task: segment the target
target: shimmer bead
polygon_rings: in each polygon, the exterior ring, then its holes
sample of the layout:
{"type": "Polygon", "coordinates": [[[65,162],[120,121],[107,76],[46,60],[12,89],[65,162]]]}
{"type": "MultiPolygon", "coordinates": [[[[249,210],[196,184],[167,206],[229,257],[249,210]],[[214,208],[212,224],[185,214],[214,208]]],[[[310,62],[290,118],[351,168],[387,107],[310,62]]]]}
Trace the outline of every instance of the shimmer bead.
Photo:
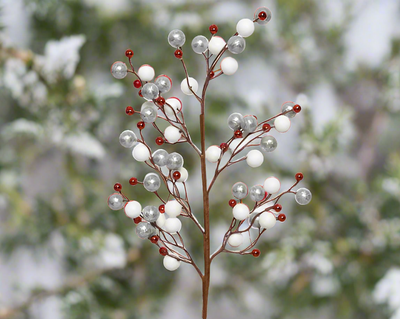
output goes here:
{"type": "Polygon", "coordinates": [[[289,118],[294,118],[296,116],[296,112],[293,111],[293,108],[295,104],[295,103],[290,101],[283,103],[283,104],[281,109],[282,113],[287,112],[289,113],[283,114],[289,118]]]}
{"type": "Polygon", "coordinates": [[[171,78],[165,75],[161,75],[156,78],[155,83],[161,93],[167,93],[172,87],[172,82],[171,78]]]}
{"type": "Polygon", "coordinates": [[[175,48],[182,47],[185,42],[186,38],[184,33],[180,30],[176,29],[170,32],[168,36],[168,42],[171,46],[175,48]]]}
{"type": "Polygon", "coordinates": [[[277,142],[275,138],[272,136],[268,135],[261,138],[260,145],[261,149],[266,152],[270,152],[274,151],[277,147],[277,142]]]}
{"type": "Polygon", "coordinates": [[[142,119],[145,123],[154,123],[157,117],[157,112],[154,108],[148,107],[142,110],[140,114],[142,119]]]}
{"type": "Polygon", "coordinates": [[[149,100],[153,100],[157,98],[159,94],[159,90],[156,84],[152,83],[146,83],[143,87],[141,91],[142,94],[145,99],[149,100]]]}
{"type": "Polygon", "coordinates": [[[199,35],[192,40],[192,41],[191,45],[194,52],[198,54],[202,54],[204,52],[208,49],[208,40],[205,36],[199,35]]]}
{"type": "Polygon", "coordinates": [[[134,132],[129,130],[126,130],[122,132],[119,137],[119,141],[122,146],[126,148],[131,148],[136,145],[137,141],[137,137],[135,133],[134,132]]]}
{"type": "Polygon", "coordinates": [[[147,239],[152,236],[156,233],[156,230],[150,223],[146,222],[141,222],[137,225],[136,229],[136,233],[140,239],[147,239]]]}
{"type": "Polygon", "coordinates": [[[227,45],[228,45],[228,49],[231,53],[235,54],[238,54],[243,52],[246,46],[246,42],[244,38],[243,37],[238,35],[239,36],[233,36],[229,39],[227,45]]]}
{"type": "Polygon", "coordinates": [[[258,202],[262,200],[266,197],[266,193],[264,189],[261,185],[255,185],[250,188],[249,195],[252,201],[258,202]]]}
{"type": "Polygon", "coordinates": [[[114,62],[111,67],[111,72],[114,78],[118,79],[122,79],[126,77],[127,73],[127,68],[126,64],[120,61],[116,61],[118,62],[114,62]]]}
{"type": "Polygon", "coordinates": [[[160,213],[157,207],[155,206],[147,206],[145,207],[144,207],[142,212],[143,216],[144,219],[149,222],[156,222],[159,217],[160,213]]]}
{"type": "Polygon", "coordinates": [[[306,205],[311,202],[312,197],[312,193],[306,188],[301,188],[299,189],[298,189],[295,195],[295,199],[298,204],[302,205],[306,205]]]}
{"type": "Polygon", "coordinates": [[[168,155],[166,165],[168,169],[173,170],[177,170],[181,168],[183,166],[184,162],[183,157],[178,153],[175,152],[168,155]]]}
{"type": "Polygon", "coordinates": [[[271,20],[272,16],[272,12],[266,7],[261,7],[257,9],[254,14],[254,19],[258,19],[256,22],[260,25],[264,25],[268,23],[271,20]],[[262,12],[263,12],[266,14],[258,15],[262,12]]]}
{"type": "Polygon", "coordinates": [[[110,195],[108,199],[108,206],[113,210],[119,210],[123,208],[125,204],[122,195],[118,193],[113,193],[115,194],[110,195]]]}
{"type": "Polygon", "coordinates": [[[244,121],[243,116],[239,113],[232,113],[228,118],[228,126],[234,131],[241,129],[244,125],[244,121]]]}
{"type": "Polygon", "coordinates": [[[243,126],[243,130],[247,132],[254,132],[257,127],[258,123],[257,119],[252,115],[247,115],[243,117],[243,122],[244,122],[243,126]]]}
{"type": "Polygon", "coordinates": [[[242,182],[238,182],[234,184],[232,188],[232,194],[235,198],[240,199],[244,199],[248,194],[248,188],[246,184],[242,182]]]}
{"type": "Polygon", "coordinates": [[[167,162],[168,152],[163,149],[158,149],[160,150],[155,151],[152,156],[155,164],[161,167],[166,165],[167,162]]]}
{"type": "Polygon", "coordinates": [[[146,190],[150,192],[155,192],[159,189],[161,185],[161,181],[159,176],[155,173],[147,173],[143,181],[143,185],[146,190]]]}

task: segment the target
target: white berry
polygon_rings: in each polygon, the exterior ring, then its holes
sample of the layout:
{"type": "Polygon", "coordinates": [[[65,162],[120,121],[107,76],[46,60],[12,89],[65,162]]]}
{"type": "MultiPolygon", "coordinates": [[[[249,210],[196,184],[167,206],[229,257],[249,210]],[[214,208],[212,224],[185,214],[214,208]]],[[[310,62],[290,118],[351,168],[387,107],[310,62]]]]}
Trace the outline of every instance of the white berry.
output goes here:
{"type": "Polygon", "coordinates": [[[165,224],[166,221],[165,214],[160,214],[156,222],[157,226],[160,226],[158,227],[163,228],[165,224]]]}
{"type": "Polygon", "coordinates": [[[221,62],[220,67],[224,74],[229,75],[233,75],[238,69],[238,63],[234,58],[230,57],[225,57],[221,62]]]}
{"type": "Polygon", "coordinates": [[[214,163],[218,161],[221,155],[222,150],[221,149],[221,148],[215,145],[211,146],[206,150],[206,158],[209,162],[214,163]]]}
{"type": "Polygon", "coordinates": [[[150,157],[150,152],[146,146],[142,143],[138,143],[134,148],[132,151],[132,155],[136,161],[142,162],[147,161],[150,157]]]}
{"type": "Polygon", "coordinates": [[[188,82],[189,79],[189,84],[192,88],[193,92],[195,92],[196,93],[198,89],[198,83],[194,78],[190,77],[189,76],[188,81],[186,78],[182,80],[181,85],[181,89],[184,94],[189,95],[193,95],[192,91],[190,90],[187,82],[188,82]]]}
{"type": "Polygon", "coordinates": [[[224,39],[218,36],[213,36],[210,41],[209,44],[209,50],[211,53],[212,54],[217,55],[222,50],[226,43],[224,39]]]}
{"type": "Polygon", "coordinates": [[[164,135],[166,139],[169,143],[174,143],[178,142],[181,137],[181,133],[180,133],[179,129],[173,126],[169,126],[165,129],[164,134],[164,135]]]}
{"type": "Polygon", "coordinates": [[[243,37],[248,37],[253,34],[254,30],[254,23],[252,20],[248,19],[241,19],[237,24],[236,29],[239,35],[243,37]]]}
{"type": "Polygon", "coordinates": [[[250,213],[249,209],[247,205],[242,203],[238,203],[240,204],[236,204],[233,209],[233,215],[235,219],[240,220],[244,220],[249,217],[249,213],[250,213]]]}
{"type": "Polygon", "coordinates": [[[229,245],[233,247],[237,247],[241,245],[243,242],[243,236],[240,232],[239,234],[233,234],[229,237],[228,241],[229,245]]]}
{"type": "Polygon", "coordinates": [[[180,267],[181,261],[178,260],[174,258],[169,256],[165,256],[163,260],[163,264],[166,269],[170,271],[174,271],[178,269],[180,267]]]}
{"type": "Polygon", "coordinates": [[[175,233],[179,232],[181,230],[182,224],[180,220],[179,219],[174,217],[175,218],[170,218],[166,219],[164,227],[166,231],[172,234],[175,233]]]}
{"type": "Polygon", "coordinates": [[[175,200],[170,200],[172,201],[168,201],[165,205],[165,213],[167,213],[169,217],[176,217],[180,215],[181,214],[182,206],[179,202],[175,200]]]}
{"type": "Polygon", "coordinates": [[[186,181],[188,178],[188,172],[183,166],[176,171],[180,172],[180,178],[177,180],[175,181],[180,182],[186,182],[186,181]]]}
{"type": "Polygon", "coordinates": [[[280,188],[281,185],[279,180],[275,177],[268,177],[264,182],[263,188],[267,193],[272,194],[279,192],[280,188]]]}
{"type": "Polygon", "coordinates": [[[260,151],[256,150],[252,150],[248,152],[247,156],[246,161],[249,166],[254,168],[257,167],[261,166],[263,164],[264,158],[263,154],[260,151]]]}
{"type": "Polygon", "coordinates": [[[261,214],[259,218],[259,223],[262,228],[268,229],[272,228],[275,224],[276,222],[276,218],[274,214],[270,212],[265,212],[261,214]]]}
{"type": "Polygon", "coordinates": [[[291,125],[290,119],[286,116],[282,115],[280,116],[279,116],[274,120],[274,124],[275,128],[278,132],[283,133],[288,131],[291,125]]]}
{"type": "Polygon", "coordinates": [[[138,74],[141,80],[145,82],[151,81],[154,78],[155,74],[154,68],[147,64],[143,65],[138,69],[138,74]]]}
{"type": "Polygon", "coordinates": [[[139,202],[135,201],[129,201],[125,206],[124,210],[127,217],[131,218],[135,218],[139,216],[140,216],[142,209],[141,205],[139,202]]]}

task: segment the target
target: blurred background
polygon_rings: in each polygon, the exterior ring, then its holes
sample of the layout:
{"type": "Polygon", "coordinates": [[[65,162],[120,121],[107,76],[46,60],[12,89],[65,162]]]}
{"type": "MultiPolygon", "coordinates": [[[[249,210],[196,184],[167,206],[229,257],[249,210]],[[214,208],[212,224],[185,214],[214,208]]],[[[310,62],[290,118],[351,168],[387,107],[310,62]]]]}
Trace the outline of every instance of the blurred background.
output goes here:
{"type": "MultiPolygon", "coordinates": [[[[268,154],[262,167],[253,169],[241,163],[222,175],[212,194],[212,249],[218,246],[231,218],[230,189],[234,182],[243,181],[250,186],[262,183],[270,174],[280,178],[285,189],[294,182],[294,173],[301,171],[305,177],[301,184],[312,191],[314,200],[307,206],[298,206],[291,195],[281,201],[288,219],[266,233],[257,245],[262,254],[259,258],[222,254],[213,262],[209,318],[270,318],[367,319],[400,319],[400,2],[396,0],[275,0],[256,1],[160,0],[0,0],[0,318],[70,319],[201,318],[201,283],[192,267],[185,265],[173,274],[164,269],[158,250],[148,241],[142,241],[135,235],[135,224],[120,211],[111,211],[106,203],[115,182],[120,181],[127,196],[146,205],[160,205],[154,195],[127,183],[133,175],[141,180],[148,171],[147,166],[134,161],[129,151],[119,145],[118,136],[125,129],[136,130],[137,116],[125,116],[125,107],[130,104],[137,110],[143,101],[132,84],[133,76],[117,81],[109,73],[111,64],[118,59],[126,62],[124,51],[130,47],[135,53],[133,61],[136,68],[145,63],[152,64],[157,74],[169,74],[175,85],[169,95],[183,99],[185,116],[195,142],[199,139],[198,121],[199,107],[193,97],[182,96],[179,85],[185,74],[167,41],[168,32],[176,27],[184,31],[187,39],[183,54],[190,74],[202,84],[204,80],[204,60],[190,49],[191,39],[199,33],[209,37],[208,26],[215,23],[226,40],[233,34],[238,20],[252,17],[256,7],[267,6],[273,11],[273,18],[267,26],[256,25],[255,33],[247,39],[246,51],[237,56],[239,71],[233,76],[222,76],[212,82],[207,101],[207,146],[224,142],[233,134],[225,123],[229,113],[236,111],[263,119],[279,113],[282,103],[289,100],[299,103],[304,110],[292,120],[291,130],[286,134],[273,133],[279,143],[277,151],[268,154]]],[[[180,145],[166,150],[178,149],[184,156],[189,175],[189,195],[200,219],[201,208],[199,164],[193,149],[180,145]]],[[[201,238],[193,225],[185,220],[183,234],[196,260],[201,263],[201,238]]],[[[145,130],[151,146],[157,134],[151,128],[145,130]]]]}

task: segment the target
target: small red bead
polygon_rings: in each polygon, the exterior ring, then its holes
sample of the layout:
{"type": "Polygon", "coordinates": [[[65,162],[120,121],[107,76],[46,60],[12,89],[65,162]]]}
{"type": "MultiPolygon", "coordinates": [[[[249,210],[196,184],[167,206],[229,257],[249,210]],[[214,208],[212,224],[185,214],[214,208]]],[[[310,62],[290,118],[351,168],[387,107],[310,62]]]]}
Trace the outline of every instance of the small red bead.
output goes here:
{"type": "Polygon", "coordinates": [[[133,220],[135,224],[139,224],[142,220],[142,218],[141,217],[137,217],[133,219],[133,220]]]}
{"type": "Polygon", "coordinates": [[[217,25],[213,24],[211,26],[210,24],[209,30],[211,34],[216,34],[218,31],[218,29],[217,25]]]}
{"type": "Polygon", "coordinates": [[[125,111],[128,116],[130,116],[134,114],[135,112],[133,108],[134,107],[129,106],[127,107],[126,107],[125,111]]]}
{"type": "Polygon", "coordinates": [[[239,130],[236,130],[234,134],[236,138],[242,138],[243,136],[243,132],[239,130]]]}
{"type": "Polygon", "coordinates": [[[119,183],[115,183],[114,186],[114,190],[118,192],[120,192],[122,189],[122,185],[119,183]]]}
{"type": "Polygon", "coordinates": [[[162,145],[164,144],[164,139],[161,137],[157,137],[155,141],[157,145],[161,146],[162,145]]]}
{"type": "Polygon", "coordinates": [[[137,178],[133,177],[129,180],[130,185],[134,185],[133,186],[138,184],[138,182],[137,178]]]}
{"type": "Polygon", "coordinates": [[[159,209],[160,213],[164,213],[165,211],[165,205],[163,204],[159,206],[159,209]]]}
{"type": "Polygon", "coordinates": [[[165,102],[165,98],[161,97],[158,97],[156,100],[157,104],[160,106],[164,106],[165,102]]]}
{"type": "Polygon", "coordinates": [[[174,52],[175,57],[179,59],[182,59],[183,55],[183,54],[182,50],[178,49],[174,52]]]}
{"type": "Polygon", "coordinates": [[[226,143],[222,143],[221,142],[220,147],[223,152],[226,152],[228,148],[228,144],[226,143]]]}
{"type": "Polygon", "coordinates": [[[284,214],[280,214],[278,215],[278,219],[280,222],[284,222],[286,219],[286,215],[284,214]]]}
{"type": "Polygon", "coordinates": [[[143,97],[142,92],[143,91],[139,90],[138,95],[141,97],[143,97]]]}
{"type": "Polygon", "coordinates": [[[167,248],[163,247],[162,246],[159,250],[159,252],[162,256],[166,256],[168,253],[168,252],[167,248]]]}
{"type": "Polygon", "coordinates": [[[271,125],[267,123],[264,123],[262,127],[263,131],[268,132],[271,130],[271,125]]]}
{"type": "Polygon", "coordinates": [[[179,171],[175,171],[173,174],[173,178],[176,180],[178,180],[181,176],[180,172],[179,171]]]}
{"type": "Polygon", "coordinates": [[[151,237],[150,240],[153,244],[156,244],[158,242],[159,238],[157,235],[155,235],[151,237]]]}
{"type": "Polygon", "coordinates": [[[261,20],[265,20],[267,17],[267,15],[265,11],[261,11],[258,15],[258,18],[261,20]]]}
{"type": "Polygon", "coordinates": [[[297,181],[301,181],[303,178],[304,177],[302,173],[300,172],[296,174],[295,177],[297,181]]]}
{"type": "Polygon", "coordinates": [[[139,88],[143,85],[141,85],[141,81],[139,80],[135,80],[133,83],[133,84],[135,88],[139,88]]]}
{"type": "Polygon", "coordinates": [[[129,49],[125,51],[125,53],[126,57],[131,58],[133,57],[134,53],[131,49],[129,49]]]}
{"type": "Polygon", "coordinates": [[[261,253],[259,249],[253,249],[252,251],[252,255],[257,258],[258,257],[259,257],[261,253]]]}
{"type": "Polygon", "coordinates": [[[301,106],[297,104],[293,106],[293,110],[295,113],[299,113],[301,110],[301,106]]]}
{"type": "Polygon", "coordinates": [[[211,71],[209,72],[210,78],[213,78],[215,74],[214,71],[211,71]]]}
{"type": "Polygon", "coordinates": [[[237,203],[236,200],[232,199],[230,200],[229,201],[229,207],[230,205],[233,209],[234,205],[235,207],[237,203]]]}
{"type": "Polygon", "coordinates": [[[138,122],[137,125],[138,129],[142,130],[143,129],[145,128],[145,123],[142,121],[138,122]]]}
{"type": "Polygon", "coordinates": [[[282,210],[282,206],[283,205],[278,204],[274,205],[273,209],[277,212],[280,212],[282,210]]]}

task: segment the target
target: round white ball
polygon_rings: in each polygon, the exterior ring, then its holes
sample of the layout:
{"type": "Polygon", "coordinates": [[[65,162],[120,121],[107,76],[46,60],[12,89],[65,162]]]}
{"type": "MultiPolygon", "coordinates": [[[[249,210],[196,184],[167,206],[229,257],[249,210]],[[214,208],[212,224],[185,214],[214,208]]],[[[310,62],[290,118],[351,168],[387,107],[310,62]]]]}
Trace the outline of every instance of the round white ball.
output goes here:
{"type": "Polygon", "coordinates": [[[165,227],[164,226],[166,221],[165,214],[160,214],[156,222],[157,226],[161,228],[165,227]]]}
{"type": "Polygon", "coordinates": [[[136,161],[137,160],[139,162],[143,162],[149,160],[150,156],[150,152],[146,146],[142,143],[138,143],[134,148],[132,151],[132,155],[136,161]]]}
{"type": "Polygon", "coordinates": [[[174,258],[167,255],[168,256],[165,256],[163,260],[163,264],[166,269],[170,271],[174,271],[178,269],[180,267],[181,261],[178,260],[174,258]]]}
{"type": "Polygon", "coordinates": [[[213,36],[210,41],[209,43],[209,47],[208,47],[211,54],[217,55],[222,50],[226,43],[224,39],[218,36],[213,36]]]}
{"type": "Polygon", "coordinates": [[[241,19],[237,24],[236,29],[239,35],[243,37],[248,37],[253,34],[255,27],[254,28],[254,23],[252,20],[248,19],[241,19]]]}
{"type": "Polygon", "coordinates": [[[166,139],[169,143],[174,143],[178,142],[181,137],[181,133],[180,133],[179,129],[173,126],[169,126],[165,129],[164,134],[164,135],[166,139]]]}
{"type": "Polygon", "coordinates": [[[138,69],[138,74],[141,80],[145,82],[151,81],[154,78],[155,74],[154,68],[147,64],[143,65],[138,69]]]}
{"type": "Polygon", "coordinates": [[[266,192],[270,194],[273,194],[279,192],[281,184],[279,180],[275,177],[268,177],[264,182],[263,187],[266,192]]]}
{"type": "Polygon", "coordinates": [[[209,162],[214,163],[218,161],[220,157],[222,152],[221,148],[215,145],[208,147],[208,149],[206,151],[206,158],[209,162]]]}
{"type": "Polygon", "coordinates": [[[274,121],[274,124],[275,128],[278,132],[283,133],[288,131],[291,125],[290,119],[286,116],[284,115],[280,115],[282,116],[278,116],[274,121]]]}
{"type": "Polygon", "coordinates": [[[166,219],[164,227],[166,231],[172,234],[180,231],[182,227],[182,225],[181,221],[177,218],[173,217],[175,218],[170,218],[166,219]]]}
{"type": "Polygon", "coordinates": [[[127,217],[132,218],[132,219],[140,216],[142,209],[142,207],[140,203],[136,201],[132,200],[134,201],[129,201],[125,206],[124,210],[127,217]]]}
{"type": "Polygon", "coordinates": [[[192,91],[190,90],[187,82],[188,82],[189,79],[189,84],[192,88],[193,92],[197,93],[198,87],[198,83],[194,78],[190,77],[189,76],[188,81],[186,78],[182,80],[181,85],[181,89],[184,94],[189,95],[193,95],[192,91]]]}
{"type": "Polygon", "coordinates": [[[165,205],[165,213],[167,213],[169,217],[174,218],[172,217],[176,217],[180,215],[182,210],[182,206],[179,202],[175,200],[170,200],[172,201],[168,201],[165,205]]]}
{"type": "Polygon", "coordinates": [[[264,157],[262,153],[258,150],[252,150],[248,152],[247,156],[246,161],[249,166],[254,168],[262,165],[264,161],[264,157]]]}
{"type": "Polygon", "coordinates": [[[244,241],[243,237],[244,236],[240,233],[236,234],[232,234],[229,238],[228,241],[229,245],[233,247],[237,247],[241,245],[243,242],[244,241]]]}
{"type": "Polygon", "coordinates": [[[276,223],[276,218],[274,214],[270,212],[265,212],[261,214],[259,218],[259,223],[262,228],[269,229],[273,227],[276,223]]]}
{"type": "Polygon", "coordinates": [[[249,209],[247,205],[242,203],[237,203],[233,208],[233,214],[234,218],[241,221],[242,220],[244,220],[249,217],[249,213],[250,213],[249,209]]]}
{"type": "Polygon", "coordinates": [[[174,110],[177,115],[179,113],[182,107],[182,103],[178,98],[172,97],[173,98],[168,98],[165,103],[170,105],[164,105],[164,110],[168,117],[174,116],[174,110]]]}
{"type": "Polygon", "coordinates": [[[220,67],[224,74],[229,75],[233,75],[238,69],[238,63],[234,58],[230,57],[225,57],[221,62],[220,67]]]}
{"type": "Polygon", "coordinates": [[[178,171],[179,171],[181,175],[181,177],[176,181],[179,182],[186,182],[186,181],[188,178],[188,171],[183,167],[182,167],[177,170],[178,171]]]}

